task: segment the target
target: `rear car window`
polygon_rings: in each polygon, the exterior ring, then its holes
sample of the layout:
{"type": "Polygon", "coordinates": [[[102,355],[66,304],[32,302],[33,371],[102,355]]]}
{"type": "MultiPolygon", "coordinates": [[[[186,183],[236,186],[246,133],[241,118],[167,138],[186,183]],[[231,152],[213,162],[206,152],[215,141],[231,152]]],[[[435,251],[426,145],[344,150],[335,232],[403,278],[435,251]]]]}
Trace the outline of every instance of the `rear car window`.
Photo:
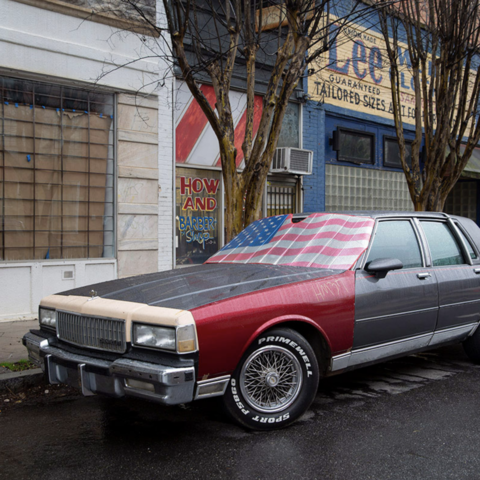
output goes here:
{"type": "Polygon", "coordinates": [[[461,237],[463,240],[471,259],[477,259],[478,257],[471,243],[467,237],[465,235],[459,226],[457,224],[457,228],[459,232],[461,237]]]}
{"type": "Polygon", "coordinates": [[[463,264],[465,263],[461,250],[453,234],[448,226],[446,222],[424,221],[420,221],[426,237],[432,258],[433,266],[439,266],[463,264]]]}
{"type": "Polygon", "coordinates": [[[416,235],[409,220],[396,220],[394,221],[382,221],[378,223],[374,239],[371,247],[366,265],[368,265],[371,261],[382,258],[394,258],[399,260],[403,263],[403,268],[413,268],[422,266],[422,261],[421,252],[416,235]]]}

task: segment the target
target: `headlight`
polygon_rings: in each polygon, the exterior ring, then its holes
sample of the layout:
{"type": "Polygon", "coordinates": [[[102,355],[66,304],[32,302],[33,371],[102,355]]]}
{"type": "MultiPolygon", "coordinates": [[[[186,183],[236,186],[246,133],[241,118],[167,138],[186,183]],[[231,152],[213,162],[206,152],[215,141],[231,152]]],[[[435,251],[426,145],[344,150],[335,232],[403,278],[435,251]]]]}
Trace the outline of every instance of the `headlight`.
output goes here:
{"type": "Polygon", "coordinates": [[[174,328],[159,327],[155,326],[138,324],[133,324],[133,340],[134,344],[155,348],[176,351],[176,337],[174,328]]]}
{"type": "Polygon", "coordinates": [[[133,325],[132,338],[134,345],[149,347],[181,353],[193,352],[196,351],[196,334],[194,325],[184,325],[174,328],[134,323],[133,325]]]}
{"type": "Polygon", "coordinates": [[[39,319],[40,325],[41,325],[55,329],[56,327],[56,311],[51,309],[48,309],[40,307],[39,310],[39,319]]]}

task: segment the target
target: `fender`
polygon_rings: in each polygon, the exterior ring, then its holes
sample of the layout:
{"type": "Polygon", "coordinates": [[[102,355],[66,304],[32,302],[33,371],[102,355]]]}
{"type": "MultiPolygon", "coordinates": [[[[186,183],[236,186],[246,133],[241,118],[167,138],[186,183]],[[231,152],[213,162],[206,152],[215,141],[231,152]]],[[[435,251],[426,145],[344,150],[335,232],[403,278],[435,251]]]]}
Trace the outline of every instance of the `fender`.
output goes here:
{"type": "Polygon", "coordinates": [[[300,321],[313,326],[328,343],[332,356],[351,348],[353,341],[354,313],[354,274],[351,270],[332,276],[279,286],[225,299],[191,310],[197,329],[199,348],[199,364],[197,378],[201,379],[230,374],[236,367],[242,355],[254,339],[268,328],[289,321],[300,321]]]}
{"type": "Polygon", "coordinates": [[[253,333],[244,346],[241,352],[240,359],[245,352],[255,340],[259,336],[266,331],[276,326],[280,326],[285,323],[290,322],[304,323],[308,324],[312,326],[317,330],[327,343],[327,344],[331,353],[332,349],[331,343],[326,333],[318,324],[311,319],[307,317],[296,315],[284,315],[272,319],[262,325],[253,333]]]}

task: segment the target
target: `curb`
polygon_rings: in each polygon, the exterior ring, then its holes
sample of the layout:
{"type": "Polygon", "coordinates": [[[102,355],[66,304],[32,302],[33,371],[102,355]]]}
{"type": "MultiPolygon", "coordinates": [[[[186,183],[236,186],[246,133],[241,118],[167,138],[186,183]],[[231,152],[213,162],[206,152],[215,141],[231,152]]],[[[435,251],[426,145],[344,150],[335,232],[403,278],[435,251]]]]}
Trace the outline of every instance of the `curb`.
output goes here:
{"type": "Polygon", "coordinates": [[[44,374],[41,368],[37,368],[35,369],[27,370],[19,372],[15,372],[0,374],[0,394],[8,391],[15,392],[25,387],[35,386],[40,384],[44,382],[44,374]]]}

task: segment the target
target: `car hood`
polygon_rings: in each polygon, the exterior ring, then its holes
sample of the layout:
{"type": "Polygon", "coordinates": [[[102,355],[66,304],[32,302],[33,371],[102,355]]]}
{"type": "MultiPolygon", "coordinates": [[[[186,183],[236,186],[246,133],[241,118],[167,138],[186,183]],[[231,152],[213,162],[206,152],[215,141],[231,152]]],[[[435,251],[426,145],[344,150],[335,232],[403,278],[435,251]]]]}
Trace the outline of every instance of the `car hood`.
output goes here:
{"type": "Polygon", "coordinates": [[[261,290],[297,282],[320,278],[338,274],[343,271],[301,267],[283,266],[252,264],[205,264],[197,266],[131,277],[87,286],[60,293],[59,295],[94,296],[110,299],[142,303],[147,305],[189,310],[211,303],[261,290]]]}

